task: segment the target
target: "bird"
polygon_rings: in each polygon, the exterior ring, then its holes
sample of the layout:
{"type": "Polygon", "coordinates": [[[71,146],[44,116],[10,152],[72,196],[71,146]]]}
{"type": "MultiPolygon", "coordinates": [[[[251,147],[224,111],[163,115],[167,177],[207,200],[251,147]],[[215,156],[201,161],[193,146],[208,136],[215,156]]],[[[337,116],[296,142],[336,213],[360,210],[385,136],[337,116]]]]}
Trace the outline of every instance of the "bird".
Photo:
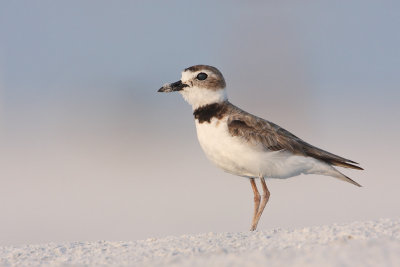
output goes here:
{"type": "Polygon", "coordinates": [[[329,176],[348,182],[361,188],[361,185],[339,171],[334,167],[341,167],[359,170],[363,170],[357,162],[341,157],[316,147],[306,142],[274,123],[251,114],[243,110],[229,102],[226,90],[226,82],[221,72],[215,67],[208,65],[194,65],[183,70],[179,81],[165,84],[157,91],[166,93],[177,92],[192,106],[198,140],[202,149],[209,160],[226,172],[249,179],[254,196],[254,208],[250,231],[256,230],[260,218],[270,197],[270,192],[264,179],[284,179],[303,174],[315,174],[329,176]],[[262,189],[261,197],[255,180],[259,178],[262,189]]]}

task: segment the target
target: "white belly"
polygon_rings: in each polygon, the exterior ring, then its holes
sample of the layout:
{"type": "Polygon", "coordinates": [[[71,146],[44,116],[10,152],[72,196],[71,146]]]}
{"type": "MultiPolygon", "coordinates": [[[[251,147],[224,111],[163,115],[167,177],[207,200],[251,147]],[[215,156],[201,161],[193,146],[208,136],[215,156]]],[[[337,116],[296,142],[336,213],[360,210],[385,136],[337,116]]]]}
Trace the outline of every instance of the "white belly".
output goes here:
{"type": "Polygon", "coordinates": [[[209,160],[227,172],[237,175],[247,177],[258,177],[262,176],[268,178],[287,178],[298,175],[302,173],[314,173],[325,174],[326,171],[330,171],[331,167],[324,163],[309,157],[297,156],[285,151],[267,151],[263,148],[246,142],[239,137],[234,137],[230,135],[227,127],[226,118],[220,121],[213,117],[210,123],[206,122],[200,123],[196,122],[196,126],[198,139],[202,148],[209,160]]]}

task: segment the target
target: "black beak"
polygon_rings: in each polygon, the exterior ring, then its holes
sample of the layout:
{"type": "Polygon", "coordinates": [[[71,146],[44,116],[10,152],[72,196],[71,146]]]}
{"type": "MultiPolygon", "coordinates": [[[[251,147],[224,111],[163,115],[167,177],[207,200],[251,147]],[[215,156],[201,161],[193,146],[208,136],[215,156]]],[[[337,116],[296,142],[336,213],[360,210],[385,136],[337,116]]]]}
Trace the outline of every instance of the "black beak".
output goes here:
{"type": "Polygon", "coordinates": [[[186,84],[182,83],[182,81],[180,80],[174,83],[166,84],[157,91],[160,92],[169,92],[180,91],[184,89],[182,88],[189,86],[186,84]]]}

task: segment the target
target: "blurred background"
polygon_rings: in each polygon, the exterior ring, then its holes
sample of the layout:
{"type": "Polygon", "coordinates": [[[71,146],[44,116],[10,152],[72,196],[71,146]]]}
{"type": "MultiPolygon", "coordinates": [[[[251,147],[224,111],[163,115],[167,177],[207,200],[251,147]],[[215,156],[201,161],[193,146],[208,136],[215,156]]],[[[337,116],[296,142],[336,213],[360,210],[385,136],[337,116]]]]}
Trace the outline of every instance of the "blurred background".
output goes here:
{"type": "Polygon", "coordinates": [[[0,245],[47,242],[52,241],[130,240],[203,232],[248,231],[253,209],[253,194],[248,180],[225,173],[208,162],[197,141],[191,108],[178,94],[156,94],[162,84],[179,80],[181,70],[197,63],[217,66],[226,78],[230,100],[241,108],[278,124],[314,145],[359,162],[365,171],[343,171],[365,187],[359,188],[332,178],[314,175],[300,176],[293,179],[268,181],[271,198],[259,225],[260,230],[281,227],[298,227],[400,216],[400,178],[397,171],[400,128],[400,21],[398,1],[252,1],[57,1],[0,1],[0,245]]]}

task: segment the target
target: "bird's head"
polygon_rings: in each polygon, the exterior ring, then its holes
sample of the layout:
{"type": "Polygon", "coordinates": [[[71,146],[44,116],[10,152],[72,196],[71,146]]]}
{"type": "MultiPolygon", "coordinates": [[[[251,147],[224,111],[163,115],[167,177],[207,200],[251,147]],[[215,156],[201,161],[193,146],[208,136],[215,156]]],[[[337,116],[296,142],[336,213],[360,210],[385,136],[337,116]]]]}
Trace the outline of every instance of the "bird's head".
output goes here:
{"type": "Polygon", "coordinates": [[[171,83],[166,84],[157,91],[160,92],[179,92],[188,103],[192,105],[193,110],[205,105],[222,102],[228,99],[225,90],[226,84],[224,78],[220,71],[214,67],[206,65],[196,65],[185,69],[182,73],[181,80],[171,83]]]}

